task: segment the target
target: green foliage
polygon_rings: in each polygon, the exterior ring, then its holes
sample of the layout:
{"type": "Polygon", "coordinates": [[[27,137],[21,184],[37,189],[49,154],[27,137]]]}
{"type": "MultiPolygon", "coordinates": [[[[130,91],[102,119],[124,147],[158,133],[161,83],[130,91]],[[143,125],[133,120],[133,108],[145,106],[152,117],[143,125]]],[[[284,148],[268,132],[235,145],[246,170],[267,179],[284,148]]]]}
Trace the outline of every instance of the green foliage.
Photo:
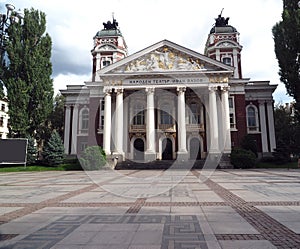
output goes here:
{"type": "Polygon", "coordinates": [[[4,68],[3,81],[7,91],[7,96],[9,100],[10,132],[12,137],[21,137],[30,134],[36,134],[36,138],[39,138],[38,129],[47,118],[53,107],[53,83],[51,78],[52,70],[52,66],[50,61],[52,45],[51,39],[49,35],[45,34],[46,28],[46,17],[45,13],[32,9],[23,11],[25,15],[22,26],[20,23],[11,24],[8,30],[9,36],[9,40],[6,49],[9,61],[9,66],[4,68]]]}
{"type": "Polygon", "coordinates": [[[30,137],[28,137],[27,154],[27,165],[31,165],[36,163],[38,152],[36,147],[34,138],[30,137]]]}
{"type": "Polygon", "coordinates": [[[0,78],[0,99],[3,99],[5,96],[4,90],[4,86],[2,81],[0,78]]]}
{"type": "Polygon", "coordinates": [[[300,124],[299,120],[294,117],[293,118],[291,107],[289,107],[282,105],[277,105],[275,106],[274,115],[274,122],[277,145],[277,147],[280,146],[288,147],[287,148],[291,154],[296,155],[300,155],[300,139],[299,141],[300,133],[300,124]]]}
{"type": "MultiPolygon", "coordinates": [[[[283,0],[283,7],[282,20],[275,25],[272,30],[275,44],[275,53],[278,60],[280,71],[279,70],[280,79],[285,85],[288,93],[296,100],[296,110],[300,111],[300,76],[299,72],[300,66],[300,31],[300,9],[298,6],[298,1],[294,0],[283,0]]],[[[300,121],[300,116],[298,116],[298,120],[300,121]]]]}
{"type": "Polygon", "coordinates": [[[106,158],[105,153],[101,147],[99,146],[90,146],[85,149],[82,155],[79,159],[83,169],[86,170],[97,170],[103,168],[106,164],[106,158]]]}
{"type": "Polygon", "coordinates": [[[247,150],[248,150],[252,151],[255,155],[256,157],[258,156],[257,151],[257,143],[255,139],[249,134],[248,134],[242,139],[241,144],[242,149],[247,150]]]}
{"type": "Polygon", "coordinates": [[[49,140],[44,147],[44,150],[42,154],[44,159],[45,164],[48,165],[52,166],[56,166],[62,163],[64,158],[64,147],[62,141],[62,140],[59,135],[56,131],[54,131],[51,136],[49,140]]]}
{"type": "Polygon", "coordinates": [[[277,142],[277,147],[273,153],[274,158],[274,162],[277,164],[284,164],[290,161],[290,152],[288,147],[285,143],[280,140],[278,141],[277,142]]]}
{"type": "Polygon", "coordinates": [[[62,138],[63,136],[64,128],[63,130],[64,124],[64,112],[65,98],[63,95],[59,94],[58,93],[55,97],[54,102],[54,107],[49,117],[49,122],[52,130],[56,130],[60,135],[62,138]]]}
{"type": "Polygon", "coordinates": [[[256,157],[254,153],[252,151],[239,148],[236,148],[232,150],[231,155],[231,162],[235,169],[236,168],[242,168],[244,169],[251,168],[255,167],[256,163],[256,157]]]}

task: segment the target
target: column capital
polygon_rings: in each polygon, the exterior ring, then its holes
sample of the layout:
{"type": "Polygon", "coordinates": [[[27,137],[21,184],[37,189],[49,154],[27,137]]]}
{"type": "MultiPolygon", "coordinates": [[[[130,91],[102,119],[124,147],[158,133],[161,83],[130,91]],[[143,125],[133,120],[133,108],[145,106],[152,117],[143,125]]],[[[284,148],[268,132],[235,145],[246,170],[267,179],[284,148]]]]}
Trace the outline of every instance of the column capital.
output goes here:
{"type": "Polygon", "coordinates": [[[208,88],[209,92],[214,92],[219,88],[216,86],[209,86],[208,88]]]}
{"type": "Polygon", "coordinates": [[[153,87],[148,87],[146,88],[145,89],[146,93],[149,94],[154,94],[155,88],[153,87]]]}
{"type": "Polygon", "coordinates": [[[222,86],[220,87],[222,92],[228,92],[230,90],[230,86],[222,86]]]}
{"type": "Polygon", "coordinates": [[[177,87],[177,92],[180,93],[184,93],[186,91],[186,87],[177,87]]]}
{"type": "Polygon", "coordinates": [[[117,94],[117,95],[122,94],[123,94],[124,90],[124,88],[116,88],[115,91],[117,94]]]}
{"type": "Polygon", "coordinates": [[[261,105],[263,105],[267,102],[264,100],[258,100],[258,104],[261,105]]]}
{"type": "Polygon", "coordinates": [[[110,88],[104,88],[103,91],[105,94],[106,95],[111,95],[112,91],[112,89],[110,88]]]}

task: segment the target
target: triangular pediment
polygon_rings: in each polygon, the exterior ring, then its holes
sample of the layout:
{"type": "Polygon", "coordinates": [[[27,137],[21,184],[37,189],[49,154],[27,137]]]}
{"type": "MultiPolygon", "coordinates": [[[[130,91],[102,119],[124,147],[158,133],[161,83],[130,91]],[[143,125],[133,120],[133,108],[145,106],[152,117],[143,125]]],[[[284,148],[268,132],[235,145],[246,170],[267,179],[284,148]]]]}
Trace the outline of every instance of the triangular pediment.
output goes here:
{"type": "Polygon", "coordinates": [[[220,71],[229,73],[233,71],[233,68],[213,59],[207,57],[201,54],[166,40],[155,44],[149,47],[123,59],[98,71],[99,75],[102,76],[114,74],[136,74],[155,73],[178,72],[216,72],[220,71]]]}

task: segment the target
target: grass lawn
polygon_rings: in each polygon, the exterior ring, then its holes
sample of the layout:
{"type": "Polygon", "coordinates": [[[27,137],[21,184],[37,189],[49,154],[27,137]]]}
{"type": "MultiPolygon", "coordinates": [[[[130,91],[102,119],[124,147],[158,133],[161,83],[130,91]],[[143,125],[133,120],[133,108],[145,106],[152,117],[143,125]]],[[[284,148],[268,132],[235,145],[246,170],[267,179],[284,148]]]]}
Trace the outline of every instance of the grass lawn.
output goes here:
{"type": "Polygon", "coordinates": [[[42,171],[58,171],[77,170],[82,170],[81,166],[77,164],[63,164],[56,167],[35,165],[36,166],[27,166],[25,167],[20,165],[14,166],[16,165],[4,165],[0,166],[0,172],[23,172],[42,171]]]}

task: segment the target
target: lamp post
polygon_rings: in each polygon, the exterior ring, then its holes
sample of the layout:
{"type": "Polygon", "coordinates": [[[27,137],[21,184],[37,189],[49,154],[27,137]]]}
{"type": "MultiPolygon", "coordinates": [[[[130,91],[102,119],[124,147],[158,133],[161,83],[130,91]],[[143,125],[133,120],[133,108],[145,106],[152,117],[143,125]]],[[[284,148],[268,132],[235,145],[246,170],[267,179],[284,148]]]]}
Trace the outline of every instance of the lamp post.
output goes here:
{"type": "Polygon", "coordinates": [[[5,5],[7,10],[5,14],[0,13],[0,59],[1,65],[4,65],[5,61],[4,57],[6,49],[5,51],[5,49],[6,43],[8,39],[8,28],[11,24],[16,23],[17,23],[24,18],[24,14],[19,10],[20,11],[14,11],[15,9],[14,5],[10,4],[7,4],[5,5]]]}

